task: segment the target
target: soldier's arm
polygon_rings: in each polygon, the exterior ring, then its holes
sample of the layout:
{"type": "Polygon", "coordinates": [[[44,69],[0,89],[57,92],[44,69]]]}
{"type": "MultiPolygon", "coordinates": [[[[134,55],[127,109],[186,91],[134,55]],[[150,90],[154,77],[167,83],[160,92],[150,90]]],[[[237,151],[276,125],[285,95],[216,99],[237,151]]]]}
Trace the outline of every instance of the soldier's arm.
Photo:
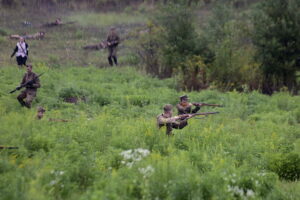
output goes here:
{"type": "Polygon", "coordinates": [[[21,82],[20,85],[22,85],[26,83],[26,73],[23,77],[21,82]]]}
{"type": "Polygon", "coordinates": [[[201,106],[198,104],[196,104],[194,110],[193,108],[192,113],[196,113],[200,110],[201,106]]]}
{"type": "Polygon", "coordinates": [[[12,58],[18,50],[18,47],[16,46],[12,54],[11,55],[12,58]]]}
{"type": "Polygon", "coordinates": [[[31,85],[35,88],[40,88],[41,87],[39,77],[36,77],[35,75],[35,80],[33,84],[31,85]]]}
{"type": "Polygon", "coordinates": [[[157,122],[158,120],[158,124],[164,125],[173,123],[177,123],[175,122],[181,118],[177,116],[176,117],[166,118],[165,118],[161,116],[159,116],[157,122]]]}
{"type": "Polygon", "coordinates": [[[119,36],[116,36],[115,44],[119,44],[120,40],[119,36]]]}
{"type": "Polygon", "coordinates": [[[109,42],[111,42],[111,40],[110,36],[107,36],[107,37],[106,41],[109,42]]]}
{"type": "Polygon", "coordinates": [[[179,104],[177,104],[176,107],[178,111],[178,114],[184,114],[185,112],[185,108],[179,104]]]}
{"type": "Polygon", "coordinates": [[[29,47],[27,43],[26,44],[26,54],[28,57],[29,51],[29,49],[28,51],[29,47]]]}

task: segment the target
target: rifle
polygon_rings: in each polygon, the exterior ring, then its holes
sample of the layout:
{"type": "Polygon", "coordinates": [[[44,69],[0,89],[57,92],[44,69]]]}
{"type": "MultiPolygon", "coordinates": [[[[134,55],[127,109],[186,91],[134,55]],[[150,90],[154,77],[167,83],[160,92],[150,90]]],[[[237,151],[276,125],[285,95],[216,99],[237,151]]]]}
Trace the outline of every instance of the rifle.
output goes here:
{"type": "Polygon", "coordinates": [[[18,149],[18,147],[14,147],[6,146],[0,146],[0,149],[18,149]]]}
{"type": "Polygon", "coordinates": [[[27,87],[26,86],[31,84],[34,83],[35,80],[39,77],[43,75],[45,73],[42,73],[40,74],[32,80],[28,81],[25,83],[17,87],[15,87],[17,88],[9,92],[10,94],[16,92],[18,90],[22,89],[23,87],[27,87]]]}
{"type": "Polygon", "coordinates": [[[198,106],[207,106],[220,107],[225,107],[223,105],[215,104],[211,104],[199,102],[194,102],[196,103],[192,103],[193,105],[198,106]]]}
{"type": "Polygon", "coordinates": [[[179,115],[178,117],[183,120],[185,119],[189,119],[195,117],[195,116],[204,115],[205,116],[213,114],[217,114],[220,112],[205,112],[201,113],[187,114],[179,115]]]}

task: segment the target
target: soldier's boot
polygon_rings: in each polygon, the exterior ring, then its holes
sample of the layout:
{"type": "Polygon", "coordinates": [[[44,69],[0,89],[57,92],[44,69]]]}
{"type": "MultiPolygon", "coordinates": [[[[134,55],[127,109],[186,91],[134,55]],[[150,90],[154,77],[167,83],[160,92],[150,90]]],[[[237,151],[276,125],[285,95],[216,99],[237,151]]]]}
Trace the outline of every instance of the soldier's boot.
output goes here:
{"type": "Polygon", "coordinates": [[[19,102],[21,105],[22,106],[26,106],[26,103],[22,100],[24,99],[17,97],[19,98],[17,98],[19,102]]]}
{"type": "Polygon", "coordinates": [[[31,107],[31,103],[27,102],[26,101],[24,106],[30,109],[31,107]]]}
{"type": "Polygon", "coordinates": [[[108,59],[110,66],[113,66],[113,62],[111,57],[108,57],[108,59]]]}
{"type": "Polygon", "coordinates": [[[115,65],[118,65],[117,58],[116,56],[113,56],[113,58],[115,65]]]}

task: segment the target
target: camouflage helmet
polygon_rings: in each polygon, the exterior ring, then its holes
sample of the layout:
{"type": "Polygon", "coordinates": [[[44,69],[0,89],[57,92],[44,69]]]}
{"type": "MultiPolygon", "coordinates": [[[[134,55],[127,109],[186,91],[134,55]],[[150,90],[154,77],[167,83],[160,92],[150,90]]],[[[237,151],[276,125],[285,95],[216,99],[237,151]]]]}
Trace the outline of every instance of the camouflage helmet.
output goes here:
{"type": "Polygon", "coordinates": [[[173,107],[171,104],[168,104],[164,105],[163,109],[165,110],[163,111],[171,111],[173,107]]]}
{"type": "Polygon", "coordinates": [[[41,106],[39,106],[37,110],[39,112],[43,112],[43,114],[46,110],[41,106]]]}
{"type": "Polygon", "coordinates": [[[180,100],[182,101],[183,100],[188,100],[188,96],[186,95],[182,95],[184,96],[180,96],[180,100]]]}

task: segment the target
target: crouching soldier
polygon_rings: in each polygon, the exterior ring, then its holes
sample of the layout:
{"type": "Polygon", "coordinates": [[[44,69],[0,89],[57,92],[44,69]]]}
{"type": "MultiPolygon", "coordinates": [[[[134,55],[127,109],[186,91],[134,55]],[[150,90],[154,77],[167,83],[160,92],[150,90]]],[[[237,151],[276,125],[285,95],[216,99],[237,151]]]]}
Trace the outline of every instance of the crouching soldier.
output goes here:
{"type": "Polygon", "coordinates": [[[185,115],[178,116],[172,117],[172,105],[168,104],[164,106],[164,113],[161,114],[157,116],[157,124],[159,128],[166,126],[166,134],[168,135],[172,135],[172,130],[173,128],[177,129],[181,129],[188,125],[187,120],[187,116],[185,115]]]}
{"type": "Polygon", "coordinates": [[[32,67],[31,65],[27,65],[27,74],[26,72],[21,82],[21,85],[31,82],[32,83],[25,85],[26,89],[22,91],[20,95],[17,98],[21,105],[22,106],[24,106],[28,108],[31,108],[31,104],[33,100],[36,96],[37,90],[41,85],[40,86],[40,81],[37,75],[33,72],[32,71],[32,67]],[[24,100],[25,98],[25,102],[24,100]]]}
{"type": "Polygon", "coordinates": [[[115,30],[115,28],[111,28],[107,38],[107,45],[109,53],[108,58],[109,63],[112,67],[113,65],[113,60],[115,64],[116,65],[118,64],[117,59],[117,47],[120,41],[120,39],[118,35],[115,30]]]}

